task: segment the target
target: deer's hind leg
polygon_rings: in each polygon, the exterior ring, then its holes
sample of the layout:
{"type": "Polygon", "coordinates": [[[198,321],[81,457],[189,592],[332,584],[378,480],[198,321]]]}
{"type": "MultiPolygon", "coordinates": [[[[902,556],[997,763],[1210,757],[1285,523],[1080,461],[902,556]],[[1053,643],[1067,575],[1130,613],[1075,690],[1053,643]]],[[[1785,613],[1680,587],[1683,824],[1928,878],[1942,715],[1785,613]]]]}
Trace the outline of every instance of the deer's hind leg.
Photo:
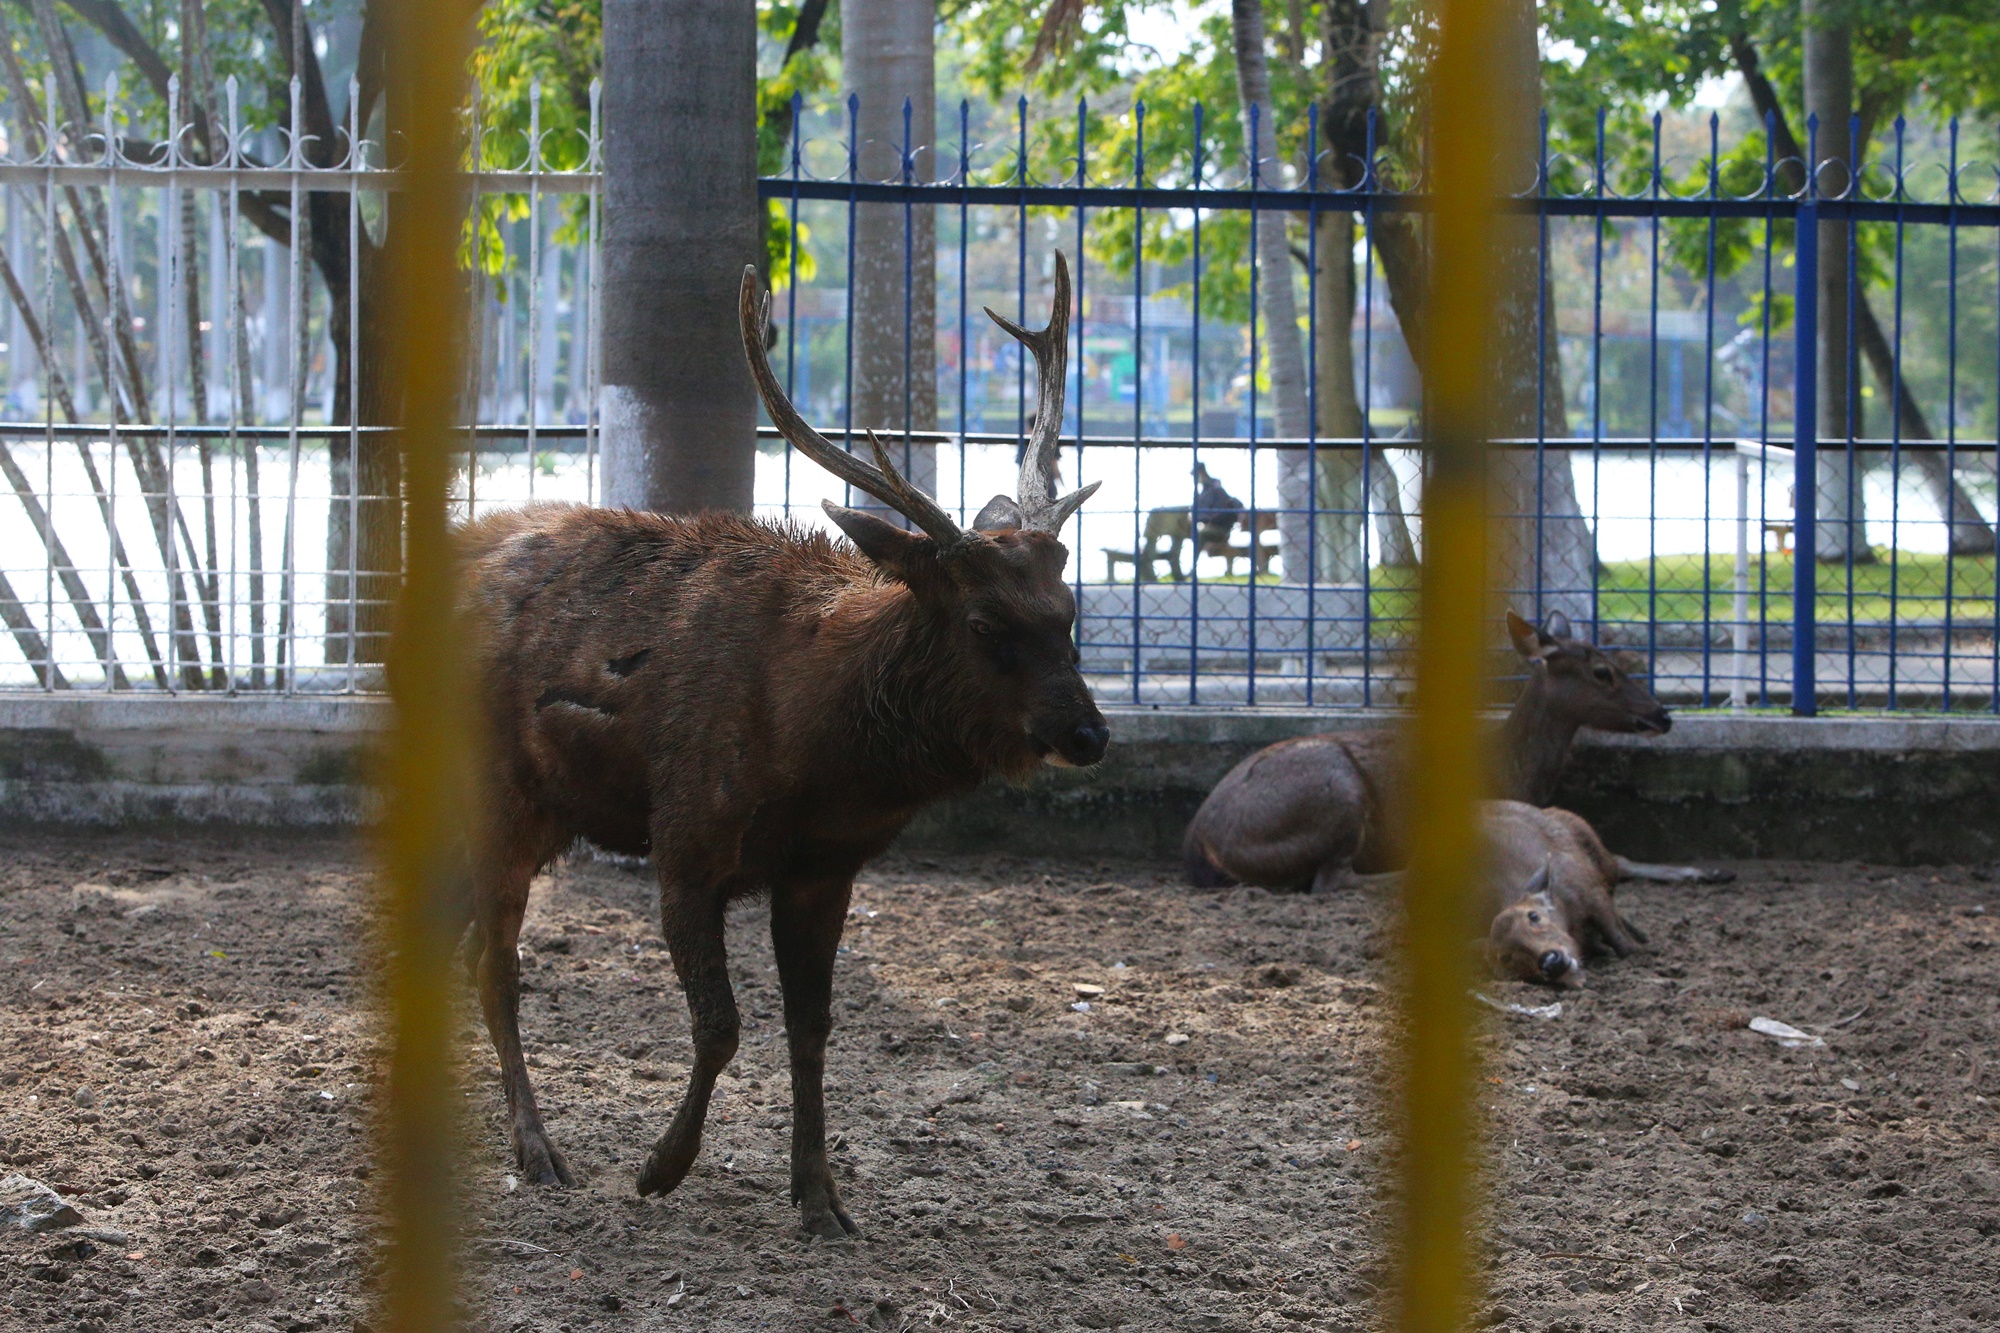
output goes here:
{"type": "Polygon", "coordinates": [[[772,895],[772,940],[782,988],[793,1092],[793,1128],[791,1158],[792,1196],[806,1230],[825,1239],[839,1239],[860,1230],[844,1210],[828,1161],[825,1142],[824,1063],[831,1022],[832,972],[851,895],[851,879],[845,877],[778,885],[772,895]]]}
{"type": "Polygon", "coordinates": [[[527,819],[506,823],[496,819],[494,837],[475,859],[474,919],[467,963],[476,981],[484,1019],[497,1053],[509,1114],[509,1133],[518,1166],[529,1181],[542,1185],[574,1185],[574,1178],[564,1159],[549,1140],[525,1065],[519,1025],[519,934],[534,873],[560,849],[559,841],[538,821],[527,819]]]}

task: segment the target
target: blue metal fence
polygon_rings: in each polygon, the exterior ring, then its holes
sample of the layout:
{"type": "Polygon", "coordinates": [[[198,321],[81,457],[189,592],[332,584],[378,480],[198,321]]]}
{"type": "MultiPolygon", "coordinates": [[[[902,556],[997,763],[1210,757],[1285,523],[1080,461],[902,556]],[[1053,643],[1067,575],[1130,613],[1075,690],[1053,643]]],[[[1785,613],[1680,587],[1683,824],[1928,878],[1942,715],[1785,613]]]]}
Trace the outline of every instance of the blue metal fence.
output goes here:
{"type": "MultiPolygon", "coordinates": [[[[1070,530],[1083,653],[1102,698],[1133,704],[1385,705],[1402,698],[1421,540],[1421,382],[1401,321],[1420,317],[1425,181],[1372,135],[1352,156],[1328,150],[1314,119],[1270,153],[1254,119],[1078,105],[1074,118],[962,105],[939,133],[859,143],[852,104],[808,115],[783,173],[766,181],[782,372],[809,418],[853,436],[865,425],[897,435],[908,469],[965,517],[1011,480],[1032,407],[1028,365],[980,306],[1041,322],[1053,249],[1071,253],[1076,301],[1065,468],[1104,487],[1070,530]]],[[[2000,386],[2000,183],[1990,131],[1899,125],[1885,150],[1852,170],[1763,127],[1658,118],[1634,148],[1599,126],[1581,145],[1545,139],[1513,205],[1535,294],[1514,330],[1531,408],[1496,450],[1502,590],[1523,613],[1563,612],[1601,640],[1635,650],[1666,697],[1724,707],[2000,710],[1993,473],[2000,386]]],[[[344,577],[363,494],[339,471],[360,430],[331,424],[334,295],[247,231],[225,205],[235,185],[362,193],[390,187],[362,151],[328,169],[298,159],[219,172],[158,149],[98,160],[104,140],[79,131],[71,148],[0,158],[10,287],[0,531],[0,688],[376,689],[361,583],[344,577]],[[130,338],[92,339],[115,324],[58,263],[68,194],[105,200],[122,246],[104,249],[132,314],[130,338]],[[117,412],[121,384],[181,382],[205,364],[207,387],[162,388],[157,413],[117,412]],[[197,197],[194,231],[161,226],[178,189],[197,197]],[[205,293],[198,332],[176,334],[189,289],[205,293]]],[[[479,181],[529,205],[516,264],[488,282],[473,358],[479,391],[462,512],[549,495],[595,499],[595,152],[580,171],[552,172],[537,154],[479,181]],[[577,244],[542,197],[576,198],[577,244]]],[[[776,446],[758,458],[757,507],[813,523],[838,484],[776,446]]]]}
{"type": "MultiPolygon", "coordinates": [[[[1189,109],[1175,156],[1148,164],[1144,105],[1052,127],[963,104],[933,150],[907,114],[889,178],[865,176],[854,99],[815,121],[801,105],[787,170],[760,183],[771,210],[781,372],[809,417],[854,439],[865,426],[898,436],[905,465],[965,517],[1005,484],[1034,406],[1020,350],[977,312],[985,304],[1038,323],[1050,250],[1070,250],[1076,276],[1065,467],[1106,485],[1071,531],[1081,646],[1102,698],[1122,703],[1370,705],[1400,698],[1421,540],[1421,389],[1397,316],[1422,310],[1407,258],[1428,207],[1422,176],[1378,154],[1372,125],[1364,161],[1335,161],[1310,121],[1294,156],[1262,152],[1254,116],[1236,153],[1217,152],[1202,107],[1189,109]],[[1256,236],[1274,215],[1285,218],[1304,400],[1288,402],[1256,236]],[[1342,307],[1323,223],[1352,219],[1352,308],[1342,307]],[[1326,375],[1344,343],[1353,368],[1351,395],[1326,375]],[[1345,401],[1353,429],[1327,428],[1345,401]]],[[[1517,200],[1534,274],[1532,415],[1519,437],[1495,442],[1501,592],[1525,614],[1561,610],[1604,642],[1640,652],[1660,694],[1691,704],[1791,708],[2000,710],[1993,463],[2000,398],[2000,192],[1992,163],[1962,158],[1958,125],[1934,132],[1897,124],[1890,154],[1852,166],[1836,161],[1780,156],[1772,123],[1725,155],[1716,117],[1684,171],[1664,139],[1691,126],[1656,118],[1637,153],[1607,139],[1603,117],[1585,153],[1544,146],[1517,200]],[[1823,265],[1844,275],[1845,330],[1819,330],[1823,265]],[[1828,358],[1846,397],[1835,414],[1816,401],[1828,358]]],[[[759,507],[812,521],[836,485],[778,452],[767,434],[759,507]]]]}

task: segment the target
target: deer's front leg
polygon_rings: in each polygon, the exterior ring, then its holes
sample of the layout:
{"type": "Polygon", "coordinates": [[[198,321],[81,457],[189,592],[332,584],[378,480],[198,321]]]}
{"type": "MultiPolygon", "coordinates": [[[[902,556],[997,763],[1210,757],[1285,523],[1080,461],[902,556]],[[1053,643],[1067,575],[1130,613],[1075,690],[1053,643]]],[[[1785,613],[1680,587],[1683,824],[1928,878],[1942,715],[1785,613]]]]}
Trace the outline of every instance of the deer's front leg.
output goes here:
{"type": "Polygon", "coordinates": [[[679,878],[663,864],[660,872],[662,931],[690,1008],[694,1060],[688,1088],[668,1130],[655,1145],[640,1172],[636,1186],[640,1195],[669,1193],[682,1181],[698,1154],[705,1119],[716,1080],[736,1052],[739,1034],[739,1018],[727,972],[724,933],[725,892],[723,885],[691,884],[679,878]]]}
{"type": "Polygon", "coordinates": [[[826,1044],[830,1033],[832,971],[850,899],[851,879],[843,878],[777,886],[772,897],[772,939],[782,987],[793,1091],[792,1192],[806,1230],[825,1239],[837,1239],[860,1230],[843,1208],[827,1157],[823,1082],[826,1044]]]}

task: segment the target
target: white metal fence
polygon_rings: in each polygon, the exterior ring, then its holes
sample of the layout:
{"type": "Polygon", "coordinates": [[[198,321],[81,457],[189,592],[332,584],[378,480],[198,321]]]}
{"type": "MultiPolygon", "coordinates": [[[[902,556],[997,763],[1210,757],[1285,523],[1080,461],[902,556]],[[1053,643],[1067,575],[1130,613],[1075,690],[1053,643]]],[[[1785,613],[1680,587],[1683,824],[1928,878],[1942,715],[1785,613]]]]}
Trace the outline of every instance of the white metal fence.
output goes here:
{"type": "MultiPolygon", "coordinates": [[[[5,235],[0,235],[0,376],[0,688],[342,691],[378,688],[388,596],[400,558],[393,444],[380,422],[380,373],[372,358],[370,284],[395,233],[396,152],[350,120],[334,145],[243,124],[232,79],[217,124],[133,125],[111,80],[99,123],[7,121],[0,153],[5,235]]],[[[470,114],[474,199],[465,241],[473,300],[461,513],[539,496],[588,499],[595,488],[599,151],[594,88],[588,125],[558,156],[574,169],[553,170],[536,90],[526,133],[499,134],[470,114]]],[[[293,81],[291,126],[300,124],[300,86],[293,81]]],[[[52,85],[40,105],[60,106],[52,85]]]]}

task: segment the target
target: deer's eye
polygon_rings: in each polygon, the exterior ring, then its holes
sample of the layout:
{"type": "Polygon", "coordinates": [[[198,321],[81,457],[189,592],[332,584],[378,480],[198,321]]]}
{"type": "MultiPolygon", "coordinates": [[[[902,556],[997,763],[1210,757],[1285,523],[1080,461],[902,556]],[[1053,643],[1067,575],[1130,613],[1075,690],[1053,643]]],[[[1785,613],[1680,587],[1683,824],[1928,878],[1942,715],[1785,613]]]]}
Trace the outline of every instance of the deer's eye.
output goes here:
{"type": "Polygon", "coordinates": [[[981,650],[988,658],[996,670],[1002,674],[1012,673],[1018,665],[1018,647],[1015,637],[1003,623],[983,615],[970,616],[967,623],[981,650]]]}
{"type": "Polygon", "coordinates": [[[1594,676],[1598,682],[1607,685],[1614,683],[1615,676],[1613,670],[1607,665],[1599,663],[1593,666],[1592,671],[1594,676]]]}
{"type": "Polygon", "coordinates": [[[1532,911],[1528,915],[1528,921],[1532,924],[1539,924],[1541,920],[1540,913],[1532,911]]]}

